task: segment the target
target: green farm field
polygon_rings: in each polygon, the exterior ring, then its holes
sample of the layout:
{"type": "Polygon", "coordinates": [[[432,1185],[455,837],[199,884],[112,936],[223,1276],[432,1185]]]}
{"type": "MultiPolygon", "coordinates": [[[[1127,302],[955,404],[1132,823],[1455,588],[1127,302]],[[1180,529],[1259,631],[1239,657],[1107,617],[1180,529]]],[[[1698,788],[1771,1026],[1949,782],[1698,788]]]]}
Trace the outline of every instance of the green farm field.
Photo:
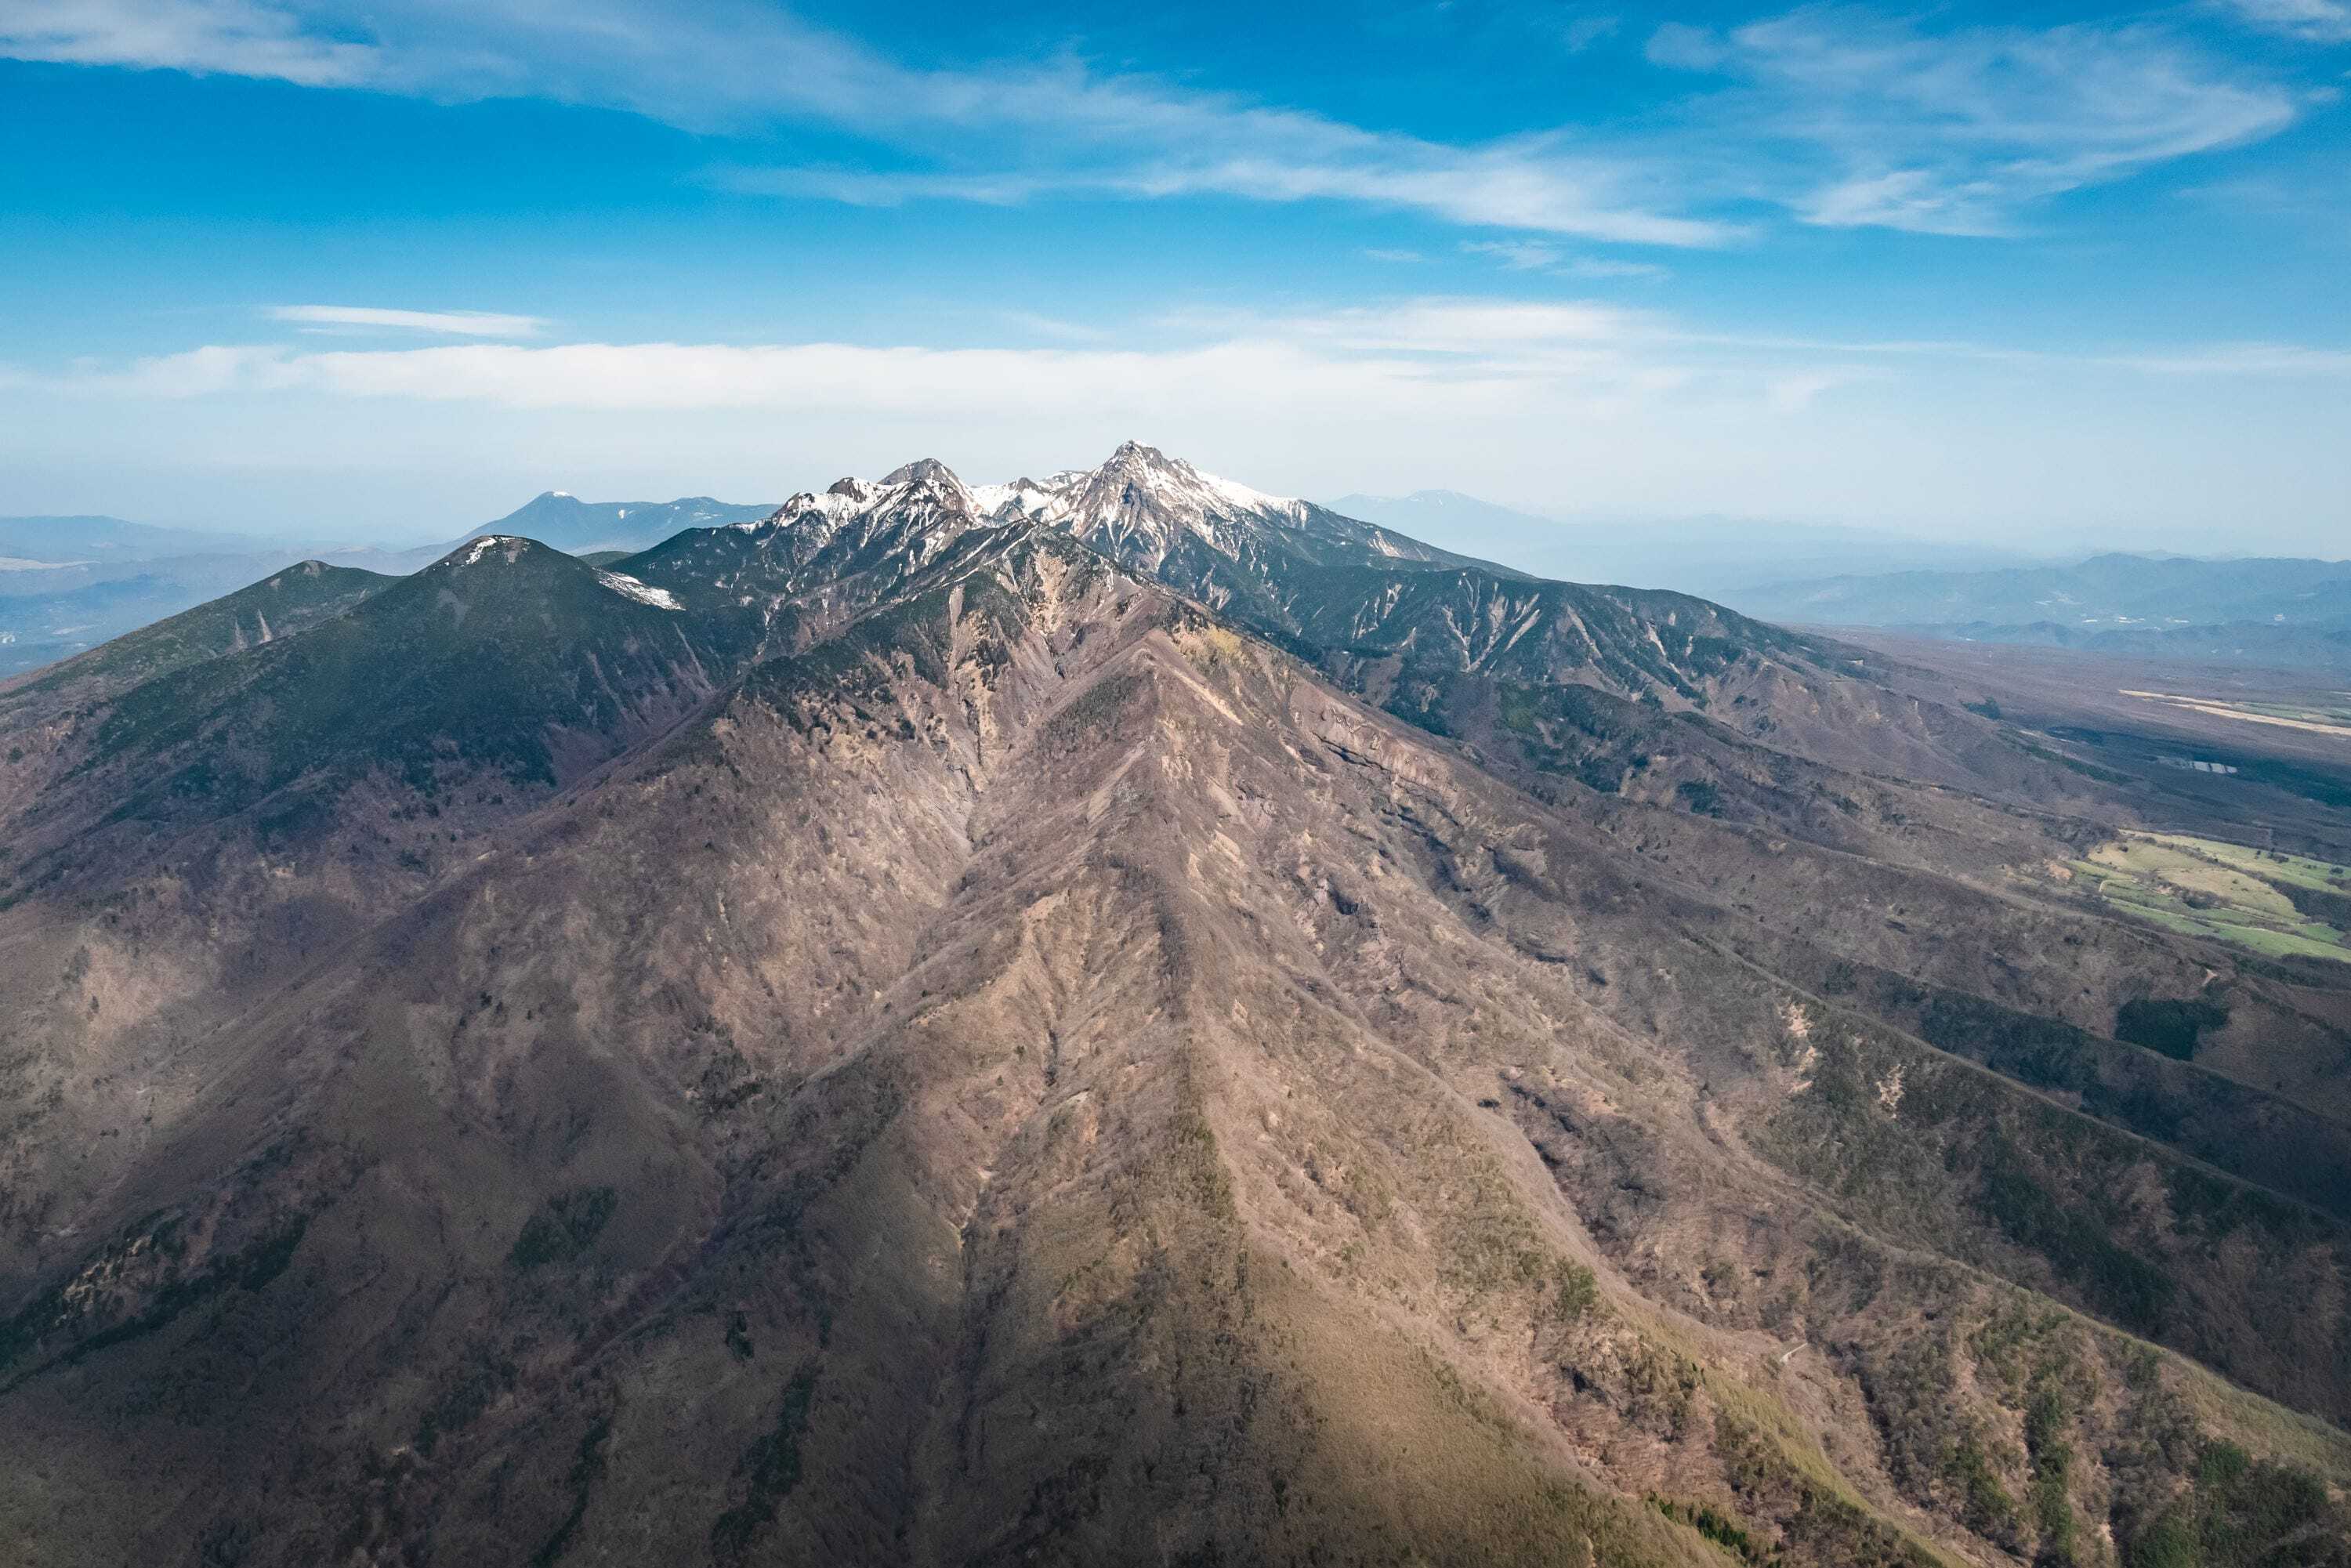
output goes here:
{"type": "Polygon", "coordinates": [[[2085,885],[2110,905],[2178,933],[2221,940],[2267,956],[2314,957],[2351,963],[2351,935],[2344,928],[2351,913],[2351,870],[2329,862],[2189,835],[2131,833],[2101,846],[2068,866],[2076,885],[2085,885]]]}

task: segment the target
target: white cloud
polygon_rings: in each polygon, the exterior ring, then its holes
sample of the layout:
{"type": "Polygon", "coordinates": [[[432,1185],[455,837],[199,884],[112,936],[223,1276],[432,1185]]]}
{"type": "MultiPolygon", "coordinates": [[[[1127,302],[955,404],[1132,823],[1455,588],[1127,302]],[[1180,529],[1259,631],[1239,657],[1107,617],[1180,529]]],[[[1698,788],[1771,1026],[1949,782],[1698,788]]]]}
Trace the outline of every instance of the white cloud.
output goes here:
{"type": "Polygon", "coordinates": [[[2231,67],[2149,26],[1980,26],[1933,33],[1855,8],[1813,6],[1718,34],[1672,24],[1650,39],[1650,58],[1667,67],[1727,75],[1745,84],[1713,101],[1716,122],[1745,149],[1729,153],[1752,186],[1823,226],[1873,225],[1951,235],[2010,234],[2033,203],[2168,162],[2262,139],[2292,123],[2297,109],[2289,90],[2231,67]]]}
{"type": "Polygon", "coordinates": [[[2220,0],[2250,26],[2324,45],[2351,43],[2351,7],[2338,0],[2220,0]]]}
{"type": "Polygon", "coordinates": [[[371,46],[313,32],[292,12],[252,0],[14,0],[0,21],[0,56],[74,64],[176,69],[280,79],[313,88],[364,85],[378,75],[378,53],[371,46]]]}
{"type": "Polygon", "coordinates": [[[1707,246],[1726,243],[1740,234],[1737,225],[1676,214],[1643,199],[1633,187],[1663,183],[1625,161],[1571,152],[1556,136],[1522,137],[1466,149],[1362,130],[1286,111],[1226,111],[1202,105],[1189,127],[1158,145],[1155,137],[1092,150],[1090,166],[977,172],[864,171],[829,167],[734,168],[713,171],[712,179],[729,189],[879,206],[936,199],[1012,205],[1050,196],[1103,194],[1134,198],[1219,195],[1271,203],[1330,200],[1425,214],[1458,224],[1562,235],[1608,242],[1672,246],[1707,246]]]}
{"type": "Polygon", "coordinates": [[[1172,318],[1162,325],[1192,340],[1188,346],[1137,350],[1092,344],[1089,329],[1043,319],[1021,320],[1023,329],[1076,340],[1068,347],[942,349],[842,343],[475,343],[402,349],[319,350],[277,344],[212,345],[110,367],[87,361],[50,377],[0,363],[0,386],[101,397],[174,401],[272,394],[487,405],[521,410],[763,410],[953,417],[984,408],[1019,407],[1036,420],[1075,410],[1238,403],[1337,421],[1364,411],[1453,413],[1530,394],[1653,398],[1683,391],[1794,413],[1835,387],[1889,376],[1889,361],[1930,361],[2001,367],[2042,379],[2065,371],[2205,380],[2351,378],[2351,350],[2283,343],[2231,343],[2070,355],[1969,343],[1749,338],[1696,330],[1660,312],[1597,302],[1426,297],[1311,314],[1172,318]]]}
{"type": "Polygon", "coordinates": [[[1539,241],[1492,241],[1489,242],[1466,242],[1462,247],[1465,253],[1491,256],[1506,267],[1514,270],[1547,270],[1559,265],[1564,257],[1557,246],[1539,241]]]}
{"type": "MultiPolygon", "coordinates": [[[[84,396],[180,402],[258,396],[475,403],[516,410],[635,411],[726,410],[950,419],[990,408],[1019,407],[1032,420],[1091,416],[1113,408],[1250,407],[1287,423],[1310,408],[1321,418],[1494,413],[1531,396],[1622,399],[1703,385],[1709,396],[1761,404],[1775,377],[1802,372],[1817,356],[1802,350],[1752,369],[1647,313],[1588,303],[1425,298],[1313,314],[1167,322],[1190,346],[1145,350],[1097,346],[950,349],[833,343],[682,343],[467,344],[327,351],[277,344],[212,345],[110,367],[85,361],[49,382],[53,389],[84,396]]],[[[1061,329],[1061,323],[1021,322],[1030,331],[1061,329]]]]}
{"type": "Polygon", "coordinates": [[[1570,256],[1557,246],[1544,241],[1509,240],[1463,243],[1461,248],[1465,254],[1490,256],[1509,270],[1552,273],[1587,278],[1656,278],[1667,275],[1667,269],[1657,264],[1609,257],[1570,256]]]}
{"type": "Polygon", "coordinates": [[[1287,412],[1303,404],[1334,410],[1404,412],[1427,396],[1491,402],[1521,379],[1510,366],[1469,366],[1466,374],[1419,361],[1403,344],[1388,356],[1355,350],[1371,346],[1239,339],[1191,349],[1154,351],[1083,349],[935,349],[834,344],[576,344],[539,348],[484,344],[405,350],[307,352],[272,346],[217,346],[141,360],[120,371],[82,372],[68,383],[78,392],[134,398],[180,399],[277,393],[434,402],[474,402],[517,410],[755,410],[946,417],[1008,402],[1037,413],[1211,401],[1287,412]]]}
{"type": "Polygon", "coordinates": [[[266,308],[265,314],[271,319],[322,331],[381,329],[454,336],[505,338],[535,337],[549,324],[542,317],[472,310],[424,311],[381,308],[320,305],[278,305],[266,308]]]}
{"type": "Polygon", "coordinates": [[[876,205],[935,198],[1008,204],[1066,192],[1148,198],[1206,193],[1269,202],[1334,200],[1428,214],[1451,221],[1657,246],[1718,245],[1736,233],[1731,226],[1678,214],[1661,172],[1631,156],[1605,155],[1546,134],[1456,145],[1357,127],[1316,114],[1133,75],[1102,75],[1074,60],[1005,62],[935,71],[911,68],[758,0],[713,0],[679,9],[639,0],[476,0],[461,10],[427,0],[30,0],[32,12],[0,22],[0,56],[225,72],[450,99],[525,94],[627,110],[700,131],[800,120],[837,125],[932,166],[877,172],[826,167],[721,171],[716,177],[737,187],[876,205]]]}
{"type": "Polygon", "coordinates": [[[1346,350],[1478,356],[1505,360],[1571,347],[1591,348],[1663,339],[1668,329],[1661,318],[1606,304],[1425,297],[1384,304],[1299,316],[1258,323],[1255,331],[1346,350]]]}

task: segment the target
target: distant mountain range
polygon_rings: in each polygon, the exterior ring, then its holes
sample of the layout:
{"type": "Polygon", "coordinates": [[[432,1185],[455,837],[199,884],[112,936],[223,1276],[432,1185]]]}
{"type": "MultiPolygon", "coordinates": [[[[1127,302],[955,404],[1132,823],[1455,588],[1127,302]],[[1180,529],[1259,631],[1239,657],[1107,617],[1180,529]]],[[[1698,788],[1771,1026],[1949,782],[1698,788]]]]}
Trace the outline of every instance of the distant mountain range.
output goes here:
{"type": "Polygon", "coordinates": [[[686,497],[666,502],[586,502],[564,491],[548,491],[481,530],[522,535],[575,555],[609,550],[639,551],[688,528],[715,527],[762,518],[775,510],[773,502],[749,505],[721,502],[706,497],[686,497]]]}
{"type": "Polygon", "coordinates": [[[1917,571],[1782,581],[1737,592],[1728,597],[1747,612],[1783,622],[1890,628],[1940,636],[2070,647],[2104,652],[2351,668],[2351,561],[2268,558],[2213,559],[2107,553],[2074,564],[1969,571],[1917,571]]]}
{"type": "Polygon", "coordinates": [[[1931,1568],[1963,1563],[2351,1568],[2351,791],[2304,796],[2307,856],[2275,842],[2257,776],[2096,763],[1935,674],[1677,592],[1552,580],[1303,500],[1264,494],[1132,442],[1094,467],[982,486],[924,459],[597,564],[521,533],[486,531],[404,577],[305,561],[0,689],[0,1558],[57,1568],[121,1564],[1257,1564],[1545,1568],[1931,1568]],[[2142,832],[2231,789],[2241,843],[2142,832]]]}
{"type": "Polygon", "coordinates": [[[1332,509],[1436,539],[1474,554],[1495,557],[1543,575],[1569,580],[1675,589],[1735,603],[1738,591],[1762,583],[1839,571],[1888,572],[1924,568],[1956,570],[2019,564],[2028,559],[2014,551],[1918,539],[1886,531],[1830,525],[1708,517],[1605,521],[1567,521],[1519,511],[1452,490],[1434,489],[1391,497],[1350,495],[1330,503],[1332,509]]]}

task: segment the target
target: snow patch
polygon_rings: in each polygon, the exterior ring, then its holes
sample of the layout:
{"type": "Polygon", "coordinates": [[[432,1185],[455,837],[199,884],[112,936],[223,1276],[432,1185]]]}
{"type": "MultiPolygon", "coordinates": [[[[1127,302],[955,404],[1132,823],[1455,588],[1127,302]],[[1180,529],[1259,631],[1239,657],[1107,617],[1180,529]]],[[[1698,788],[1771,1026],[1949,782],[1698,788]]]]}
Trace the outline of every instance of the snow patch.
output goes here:
{"type": "Polygon", "coordinates": [[[507,549],[508,561],[513,559],[526,541],[518,536],[483,535],[473,540],[464,559],[457,563],[460,567],[471,567],[479,563],[491,553],[503,548],[507,549]]]}
{"type": "Polygon", "coordinates": [[[970,486],[969,491],[976,508],[983,515],[992,517],[1005,517],[1008,514],[1028,517],[1039,517],[1051,505],[1054,497],[1043,489],[1025,482],[970,486]]]}
{"type": "Polygon", "coordinates": [[[599,570],[596,574],[599,582],[607,589],[626,598],[666,611],[682,612],[684,606],[668,591],[653,587],[625,574],[599,570]]]}
{"type": "Polygon", "coordinates": [[[1206,474],[1184,465],[1201,485],[1230,505],[1249,510],[1287,512],[1298,504],[1294,498],[1275,497],[1234,481],[1206,474]]]}

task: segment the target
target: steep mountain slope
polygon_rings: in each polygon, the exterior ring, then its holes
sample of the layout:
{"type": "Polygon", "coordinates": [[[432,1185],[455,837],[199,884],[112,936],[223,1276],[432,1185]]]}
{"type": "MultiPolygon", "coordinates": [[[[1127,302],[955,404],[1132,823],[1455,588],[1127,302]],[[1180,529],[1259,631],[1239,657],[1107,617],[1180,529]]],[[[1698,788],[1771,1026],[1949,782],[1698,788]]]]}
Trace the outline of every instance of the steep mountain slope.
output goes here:
{"type": "MultiPolygon", "coordinates": [[[[1700,1563],[2344,1563],[2351,1444],[2206,1371],[2332,1419],[2351,1413],[2339,1121],[2106,1037],[2126,998],[2226,997],[2229,1030],[2300,1051],[2346,992],[2039,896],[2008,874],[2101,829],[1779,755],[1685,706],[1613,695],[1559,653],[1521,683],[1458,667],[1441,706],[1482,727],[1452,739],[1331,685],[1326,650],[1284,651],[935,465],[918,464],[751,528],[693,532],[607,576],[520,539],[486,539],[308,633],[163,676],[99,707],[45,765],[64,784],[5,820],[70,873],[22,878],[1,920],[0,1475],[0,1532],[29,1561],[1700,1563]],[[1747,784],[1718,818],[1629,764],[1612,790],[1489,748],[1520,730],[1469,697],[1584,692],[1632,756],[1682,752],[1747,784]],[[204,757],[233,781],[100,821],[204,757]],[[267,833],[256,819],[291,792],[316,814],[267,833]],[[1802,837],[1814,786],[1850,792],[1802,837]],[[398,816],[412,867],[371,847],[398,816]]],[[[1638,596],[1604,635],[1672,643],[1638,596]]]]}
{"type": "MultiPolygon", "coordinates": [[[[1778,749],[1836,766],[2005,790],[2043,803],[2079,796],[2078,780],[2020,750],[1975,715],[1897,695],[1862,673],[1860,651],[1790,634],[1687,595],[1546,581],[1439,549],[1304,502],[1266,496],[1130,441],[1099,468],[973,488],[935,461],[912,464],[875,482],[845,477],[822,495],[798,495],[760,523],[684,532],[627,561],[627,569],[681,598],[743,650],[785,650],[826,634],[977,526],[1030,522],[1059,530],[1318,664],[1329,677],[1439,734],[1466,727],[1475,712],[1584,704],[1593,693],[1677,712],[1708,712],[1778,749]]],[[[1540,764],[1566,751],[1549,727],[1519,760],[1540,764]]]]}
{"type": "Polygon", "coordinates": [[[372,792],[382,799],[366,834],[386,860],[417,858],[420,844],[518,809],[628,747],[665,730],[716,689],[709,640],[667,594],[519,538],[486,535],[303,634],[184,666],[47,722],[47,744],[10,782],[24,806],[10,829],[13,855],[0,872],[0,897],[14,898],[166,836],[232,822],[259,841],[291,847],[346,828],[348,800],[372,792]]]}
{"type": "MultiPolygon", "coordinates": [[[[1530,581],[1489,571],[1211,476],[1130,442],[1102,469],[973,490],[937,463],[913,464],[875,483],[844,479],[824,497],[799,496],[761,526],[685,534],[632,565],[715,619],[736,618],[737,647],[802,647],[1009,517],[1071,531],[1278,639],[1336,680],[1555,803],[1600,794],[1786,835],[1877,862],[1871,900],[1941,910],[1948,925],[1980,923],[1989,943],[2011,915],[2002,901],[1952,909],[1954,872],[2008,896],[2108,830],[2080,821],[2057,831],[2013,808],[2062,809],[2133,822],[2137,807],[2063,758],[1947,699],[1920,696],[1910,674],[1862,650],[1786,634],[1686,596],[1530,581]],[[1969,793],[1887,789],[1889,777],[1956,785],[1969,793]],[[1907,868],[1907,890],[1883,883],[1891,867],[1907,868]]],[[[2236,977],[2238,959],[2223,955],[2197,967],[2232,997],[2242,1035],[2269,1042],[2261,1071],[2232,1070],[2246,1091],[2167,1081],[2129,1048],[2108,1044],[2133,978],[2082,988],[2062,975],[2031,987],[1978,971],[1959,988],[2054,1025],[2066,1043],[2033,1056],[1980,1047],[1974,1054],[2042,1084],[2062,1083],[2103,1116],[2223,1154],[2222,1165],[2335,1205],[2346,1188],[2338,1107],[2327,1089],[2341,1018],[2295,988],[2236,977]],[[2295,1023],[2313,1005],[2326,1024],[2295,1023]]],[[[1947,1036],[1949,962],[1907,944],[1883,1005],[1892,1021],[1914,1029],[1927,1008],[1947,1036]]],[[[1599,813],[1641,853],[1656,835],[1642,813],[1599,813]]],[[[1726,853],[1719,841],[1689,846],[1701,864],[1726,853]]]]}
{"type": "MultiPolygon", "coordinates": [[[[1462,733],[1492,712],[1524,715],[1532,727],[1502,738],[1521,764],[1548,768],[1592,738],[1566,739],[1600,694],[1675,713],[1705,712],[1782,752],[1836,767],[1998,791],[2038,804],[2081,799],[2079,781],[2021,751],[1974,714],[1898,696],[1865,672],[1860,650],[1789,633],[1686,594],[1543,580],[1448,553],[1303,503],[1262,496],[1130,441],[1102,467],[981,492],[998,516],[1035,516],[1310,659],[1347,688],[1438,734],[1462,733]]],[[[1611,716],[1602,727],[1618,732],[1639,727],[1611,716]]],[[[1572,761],[1593,781],[1588,756],[1572,761]]]]}
{"type": "Polygon", "coordinates": [[[209,659],[289,636],[344,612],[395,580],[391,576],[306,559],[249,586],[118,638],[94,651],[0,689],[0,722],[16,721],[28,710],[113,695],[140,683],[209,659]]]}

